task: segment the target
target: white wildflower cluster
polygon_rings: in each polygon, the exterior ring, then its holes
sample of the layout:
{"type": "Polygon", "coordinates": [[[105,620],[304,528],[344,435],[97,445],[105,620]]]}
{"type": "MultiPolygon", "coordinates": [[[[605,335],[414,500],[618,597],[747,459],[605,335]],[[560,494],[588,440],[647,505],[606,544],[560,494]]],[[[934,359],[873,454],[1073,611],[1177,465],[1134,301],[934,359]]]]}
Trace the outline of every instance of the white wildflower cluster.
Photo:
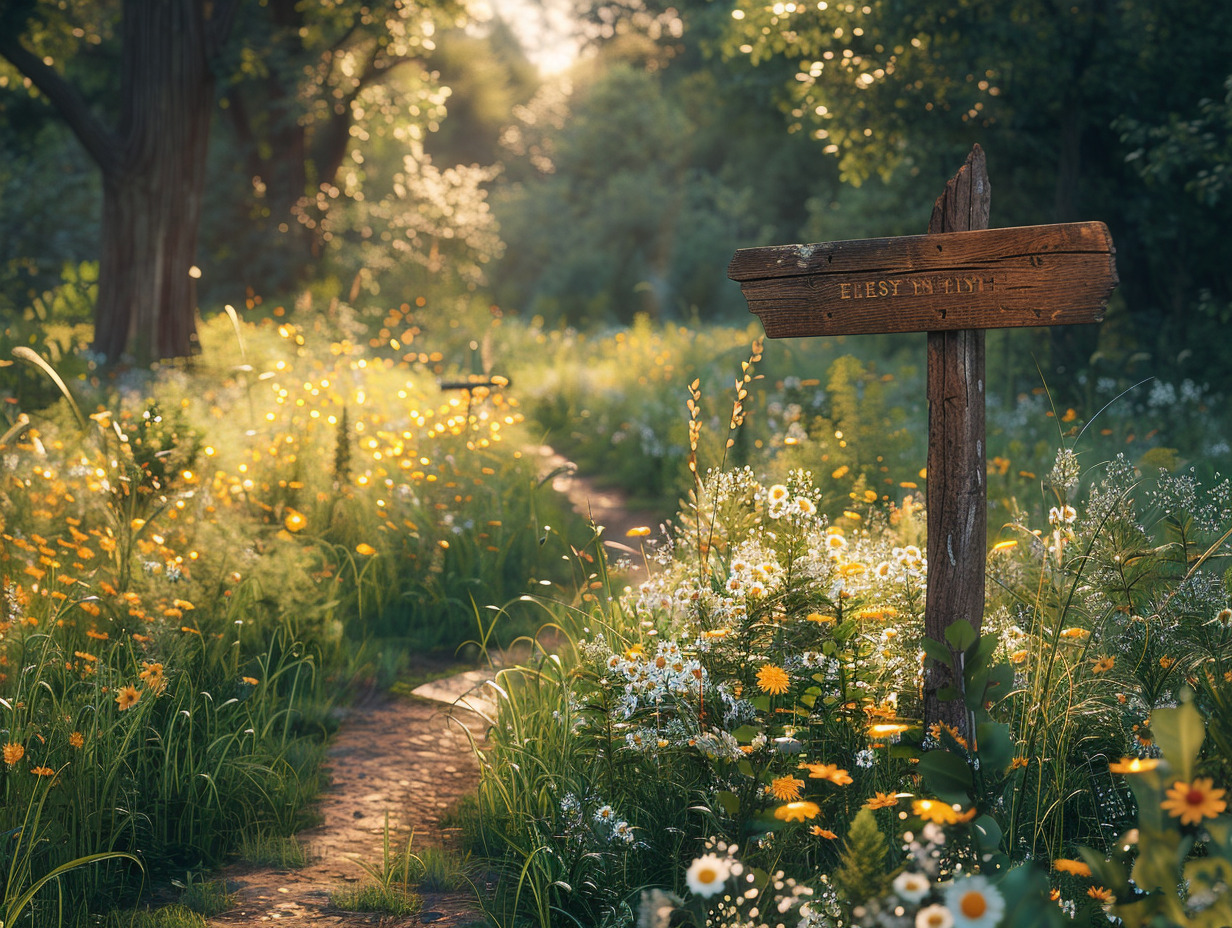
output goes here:
{"type": "Polygon", "coordinates": [[[610,842],[620,841],[625,844],[631,844],[635,841],[635,837],[632,826],[625,820],[619,817],[611,805],[605,803],[597,808],[592,817],[597,833],[604,837],[610,842]]]}
{"type": "Polygon", "coordinates": [[[1055,489],[1063,493],[1067,493],[1077,487],[1081,476],[1081,468],[1076,453],[1071,449],[1062,447],[1057,450],[1054,465],[1047,478],[1047,483],[1055,489]]]}
{"type": "Polygon", "coordinates": [[[768,488],[765,492],[764,499],[766,506],[766,514],[773,520],[792,520],[811,519],[817,516],[817,505],[811,497],[803,493],[793,493],[787,485],[777,484],[768,488]]]}
{"type": "Polygon", "coordinates": [[[785,574],[773,551],[765,549],[757,539],[749,539],[739,545],[729,564],[729,575],[725,585],[728,594],[734,597],[762,598],[780,590],[785,574]]]}
{"type": "MultiPolygon", "coordinates": [[[[705,912],[705,924],[714,928],[791,928],[804,925],[822,926],[827,922],[808,921],[807,906],[813,903],[814,890],[789,878],[780,870],[771,874],[768,884],[758,887],[757,875],[744,867],[738,857],[738,846],[719,841],[707,843],[704,853],[692,860],[685,872],[685,882],[694,903],[700,903],[705,912]]],[[[690,908],[689,903],[661,890],[643,891],[638,919],[638,928],[666,928],[671,925],[674,911],[690,908]]]]}
{"type": "Polygon", "coordinates": [[[559,806],[565,821],[566,830],[572,835],[575,841],[586,842],[596,839],[609,844],[617,843],[631,846],[636,840],[633,826],[618,815],[612,805],[599,798],[585,803],[595,810],[588,815],[584,811],[584,803],[576,794],[569,792],[560,799],[559,806]]]}
{"type": "Polygon", "coordinates": [[[670,697],[682,698],[699,694],[707,682],[707,671],[696,658],[686,657],[676,640],[658,642],[655,653],[649,656],[632,650],[623,654],[610,652],[603,662],[609,678],[623,686],[625,697],[621,705],[627,719],[641,705],[655,705],[670,697]]]}
{"type": "Polygon", "coordinates": [[[669,625],[682,624],[696,618],[700,606],[708,598],[705,591],[700,588],[695,578],[679,578],[664,570],[641,583],[629,601],[637,615],[653,616],[657,614],[664,617],[669,625]]]}

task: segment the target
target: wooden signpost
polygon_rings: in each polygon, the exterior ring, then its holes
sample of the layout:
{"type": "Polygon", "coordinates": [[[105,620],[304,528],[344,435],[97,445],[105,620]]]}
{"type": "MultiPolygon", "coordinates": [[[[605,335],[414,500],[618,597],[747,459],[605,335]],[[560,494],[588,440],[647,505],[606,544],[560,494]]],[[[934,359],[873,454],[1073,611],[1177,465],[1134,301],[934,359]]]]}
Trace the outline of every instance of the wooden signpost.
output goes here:
{"type": "MultiPolygon", "coordinates": [[[[759,316],[768,337],[790,337],[901,332],[928,332],[927,584],[924,634],[943,642],[947,626],[963,618],[979,631],[985,599],[986,485],[984,329],[1099,322],[1117,279],[1112,242],[1104,223],[1088,222],[988,230],[990,190],[984,154],[977,144],[935,204],[927,235],[816,244],[742,249],[732,258],[728,276],[740,283],[751,311],[759,316]]],[[[953,684],[948,669],[932,661],[924,691],[926,722],[941,721],[967,733],[967,715],[960,700],[940,701],[937,692],[953,684]]]]}

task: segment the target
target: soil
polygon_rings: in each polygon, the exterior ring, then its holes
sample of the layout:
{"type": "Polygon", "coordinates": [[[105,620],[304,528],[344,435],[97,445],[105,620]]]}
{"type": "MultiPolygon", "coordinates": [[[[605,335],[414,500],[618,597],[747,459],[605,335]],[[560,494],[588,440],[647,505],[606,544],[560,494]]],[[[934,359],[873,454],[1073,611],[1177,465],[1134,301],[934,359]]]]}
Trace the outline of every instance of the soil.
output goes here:
{"type": "Polygon", "coordinates": [[[417,915],[400,917],[342,912],[330,903],[331,891],[355,887],[373,880],[358,861],[381,866],[385,830],[388,815],[391,849],[403,849],[413,828],[412,851],[427,846],[457,846],[458,828],[441,823],[443,814],[474,787],[478,769],[472,753],[471,738],[482,739],[484,722],[474,713],[414,697],[375,696],[351,707],[328,751],[327,769],[329,784],[320,801],[321,824],[298,835],[314,859],[307,867],[292,870],[233,866],[222,873],[236,902],[228,912],[207,921],[211,928],[252,928],[280,923],[359,928],[401,928],[429,924],[449,928],[483,924],[474,893],[423,894],[423,907],[417,915]]]}

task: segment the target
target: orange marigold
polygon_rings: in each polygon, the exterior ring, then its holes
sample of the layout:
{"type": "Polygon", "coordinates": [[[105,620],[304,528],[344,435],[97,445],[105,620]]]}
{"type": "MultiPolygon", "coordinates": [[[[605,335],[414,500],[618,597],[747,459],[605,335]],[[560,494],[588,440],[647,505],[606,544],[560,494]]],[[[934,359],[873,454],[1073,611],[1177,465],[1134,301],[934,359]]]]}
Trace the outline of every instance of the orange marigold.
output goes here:
{"type": "Polygon", "coordinates": [[[840,786],[846,785],[853,782],[847,770],[839,768],[836,764],[811,764],[805,763],[800,765],[800,768],[809,770],[809,778],[824,779],[840,786]]]}
{"type": "Polygon", "coordinates": [[[25,752],[23,744],[12,742],[7,742],[3,748],[3,759],[8,766],[12,766],[18,763],[24,755],[25,752]]]}
{"type": "Polygon", "coordinates": [[[1079,860],[1064,858],[1058,858],[1053,861],[1053,869],[1058,872],[1070,874],[1081,877],[1091,877],[1092,873],[1091,868],[1085,863],[1079,860]]]}
{"type": "Polygon", "coordinates": [[[783,821],[802,821],[814,819],[820,812],[820,805],[810,801],[795,801],[779,807],[774,812],[775,817],[783,821]]]}
{"type": "Polygon", "coordinates": [[[773,695],[781,695],[788,691],[790,683],[787,673],[781,668],[772,664],[765,664],[757,672],[757,685],[763,692],[773,695]]]}
{"type": "Polygon", "coordinates": [[[801,798],[801,788],[805,785],[803,780],[789,775],[773,779],[768,790],[774,798],[784,802],[791,802],[801,798]]]}
{"type": "Polygon", "coordinates": [[[1172,817],[1178,817],[1182,824],[1197,824],[1207,818],[1214,818],[1226,810],[1227,805],[1223,797],[1226,791],[1221,788],[1215,788],[1212,779],[1199,777],[1188,784],[1179,780],[1170,787],[1161,806],[1172,817]]]}
{"type": "Polygon", "coordinates": [[[893,794],[886,794],[877,790],[873,796],[865,802],[864,808],[872,810],[895,807],[898,803],[898,797],[893,794]]]}

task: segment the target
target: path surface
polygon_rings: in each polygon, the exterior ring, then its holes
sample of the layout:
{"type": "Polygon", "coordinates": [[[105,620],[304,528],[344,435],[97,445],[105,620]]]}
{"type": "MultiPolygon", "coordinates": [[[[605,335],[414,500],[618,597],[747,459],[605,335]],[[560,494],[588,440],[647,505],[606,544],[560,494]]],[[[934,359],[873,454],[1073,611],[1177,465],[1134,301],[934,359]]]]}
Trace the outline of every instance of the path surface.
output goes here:
{"type": "Polygon", "coordinates": [[[416,698],[376,697],[353,707],[329,746],[327,765],[329,784],[319,803],[323,823],[299,835],[315,859],[305,868],[292,870],[232,867],[222,874],[234,892],[236,904],[227,913],[209,920],[210,928],[251,928],[280,924],[308,924],[338,928],[398,928],[428,924],[448,928],[481,924],[481,915],[472,893],[424,894],[424,907],[416,916],[398,917],[346,913],[329,903],[330,892],[372,881],[355,858],[380,865],[386,816],[388,812],[393,847],[404,847],[411,827],[415,832],[413,848],[448,845],[457,838],[457,829],[441,826],[442,813],[474,788],[478,772],[466,730],[482,739],[484,722],[473,713],[416,698]]]}
{"type": "Polygon", "coordinates": [[[577,474],[576,466],[549,446],[543,445],[529,450],[541,460],[540,473],[545,474],[560,471],[552,480],[553,489],[567,497],[575,511],[604,528],[604,544],[613,565],[624,558],[628,560],[631,569],[626,572],[627,582],[634,585],[646,579],[645,560],[641,552],[641,540],[636,537],[629,537],[629,530],[642,527],[650,528],[654,536],[658,536],[662,517],[648,510],[630,509],[625,495],[617,490],[601,489],[594,478],[577,474]]]}
{"type": "MultiPolygon", "coordinates": [[[[309,865],[298,870],[233,866],[222,873],[236,900],[230,911],[207,921],[211,928],[262,928],[276,924],[330,926],[334,928],[401,928],[429,924],[443,928],[466,928],[483,924],[474,893],[423,894],[424,908],[415,916],[399,917],[348,913],[330,905],[330,893],[372,881],[358,860],[380,866],[387,814],[393,848],[405,848],[407,836],[414,831],[412,850],[429,846],[450,846],[458,840],[458,829],[442,825],[442,814],[474,789],[478,773],[470,739],[483,739],[484,717],[494,709],[482,686],[493,673],[476,669],[417,687],[414,697],[374,696],[351,707],[330,745],[326,765],[328,784],[319,802],[323,823],[298,835],[313,857],[309,865]]],[[[627,535],[630,529],[645,526],[659,532],[654,513],[627,509],[620,493],[600,490],[593,480],[578,476],[569,461],[545,446],[534,450],[541,460],[541,474],[559,470],[552,487],[568,497],[576,511],[604,527],[604,543],[613,562],[626,558],[632,566],[627,581],[635,584],[646,577],[638,538],[627,535]]]]}

